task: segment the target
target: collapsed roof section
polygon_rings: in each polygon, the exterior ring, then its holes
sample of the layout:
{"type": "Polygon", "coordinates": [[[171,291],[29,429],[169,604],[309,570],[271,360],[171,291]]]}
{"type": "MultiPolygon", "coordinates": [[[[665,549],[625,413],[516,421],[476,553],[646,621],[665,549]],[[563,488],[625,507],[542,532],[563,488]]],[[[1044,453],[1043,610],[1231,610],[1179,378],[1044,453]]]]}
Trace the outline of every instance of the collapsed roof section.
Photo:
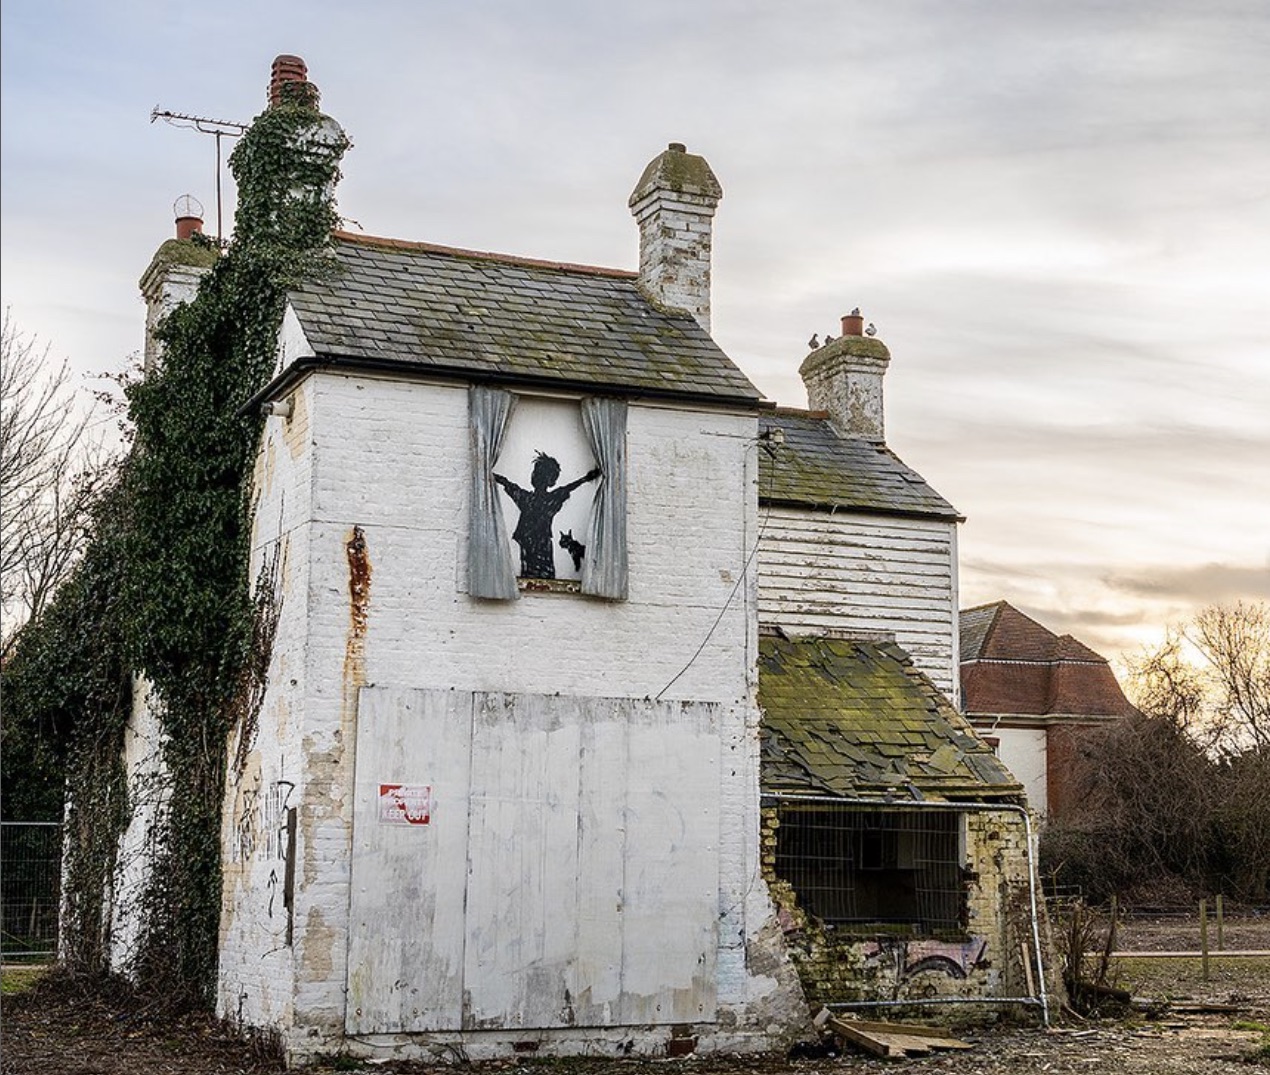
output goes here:
{"type": "Polygon", "coordinates": [[[759,698],[764,714],[762,737],[762,791],[767,794],[811,794],[858,798],[952,801],[1018,800],[1023,788],[926,676],[914,668],[906,653],[896,644],[820,637],[791,638],[770,634],[760,639],[759,698]]]}

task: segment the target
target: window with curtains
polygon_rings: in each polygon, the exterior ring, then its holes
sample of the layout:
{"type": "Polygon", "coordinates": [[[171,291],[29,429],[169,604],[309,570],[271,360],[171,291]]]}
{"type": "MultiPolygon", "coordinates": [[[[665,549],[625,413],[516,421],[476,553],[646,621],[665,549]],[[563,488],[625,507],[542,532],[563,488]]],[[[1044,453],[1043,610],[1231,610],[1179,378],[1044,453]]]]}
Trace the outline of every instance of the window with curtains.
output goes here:
{"type": "Polygon", "coordinates": [[[549,589],[560,579],[583,593],[612,600],[627,598],[626,499],[626,401],[598,396],[575,403],[519,396],[501,389],[474,385],[469,391],[471,477],[469,543],[469,591],[473,596],[496,600],[515,600],[522,590],[549,589]]]}

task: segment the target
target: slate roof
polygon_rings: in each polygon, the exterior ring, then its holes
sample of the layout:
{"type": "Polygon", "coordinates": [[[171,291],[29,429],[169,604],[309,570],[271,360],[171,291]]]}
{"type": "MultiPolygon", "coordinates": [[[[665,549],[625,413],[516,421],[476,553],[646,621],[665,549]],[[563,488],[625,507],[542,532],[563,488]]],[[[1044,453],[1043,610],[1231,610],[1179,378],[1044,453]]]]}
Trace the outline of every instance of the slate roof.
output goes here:
{"type": "Polygon", "coordinates": [[[326,278],[305,281],[289,293],[291,305],[318,359],[471,379],[492,379],[512,383],[532,382],[633,395],[679,396],[755,406],[762,396],[690,314],[657,308],[639,290],[635,273],[538,261],[336,232],[333,242],[338,271],[326,278]]]}
{"type": "Polygon", "coordinates": [[[955,508],[884,445],[840,435],[824,413],[779,408],[760,417],[760,433],[773,427],[782,431],[785,441],[775,449],[759,451],[760,502],[832,510],[845,509],[961,521],[955,508]]]}
{"type": "Polygon", "coordinates": [[[1058,635],[1002,600],[960,612],[961,682],[966,713],[1029,716],[1066,715],[1100,717],[1125,717],[1134,713],[1106,659],[1070,635],[1058,635]]]}
{"type": "Polygon", "coordinates": [[[766,793],[800,793],[873,798],[889,794],[911,802],[919,795],[926,799],[991,799],[1020,796],[1020,785],[935,686],[913,666],[906,653],[897,645],[817,637],[797,638],[763,636],[759,648],[759,700],[763,711],[761,789],[766,793]]]}

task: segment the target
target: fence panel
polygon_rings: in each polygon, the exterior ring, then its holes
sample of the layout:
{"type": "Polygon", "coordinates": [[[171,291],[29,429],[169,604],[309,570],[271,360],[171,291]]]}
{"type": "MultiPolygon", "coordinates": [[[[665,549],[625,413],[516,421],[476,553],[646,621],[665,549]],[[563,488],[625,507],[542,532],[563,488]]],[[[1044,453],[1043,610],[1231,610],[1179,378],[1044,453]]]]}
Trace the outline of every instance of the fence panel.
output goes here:
{"type": "Polygon", "coordinates": [[[56,954],[59,914],[61,866],[62,825],[55,822],[1,822],[0,827],[0,958],[6,961],[52,959],[56,954]]]}

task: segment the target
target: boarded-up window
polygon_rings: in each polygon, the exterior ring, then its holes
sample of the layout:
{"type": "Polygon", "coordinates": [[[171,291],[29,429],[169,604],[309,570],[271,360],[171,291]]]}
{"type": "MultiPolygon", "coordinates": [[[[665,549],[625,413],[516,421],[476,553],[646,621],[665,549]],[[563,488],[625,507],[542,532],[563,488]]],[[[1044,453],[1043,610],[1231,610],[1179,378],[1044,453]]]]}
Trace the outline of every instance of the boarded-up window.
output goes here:
{"type": "Polygon", "coordinates": [[[719,776],[718,706],[708,703],[362,688],[358,713],[346,1027],[353,1034],[471,1029],[638,1025],[710,1021],[714,1018],[718,904],[719,776]],[[426,824],[386,823],[380,808],[382,786],[428,789],[426,824]]]}

